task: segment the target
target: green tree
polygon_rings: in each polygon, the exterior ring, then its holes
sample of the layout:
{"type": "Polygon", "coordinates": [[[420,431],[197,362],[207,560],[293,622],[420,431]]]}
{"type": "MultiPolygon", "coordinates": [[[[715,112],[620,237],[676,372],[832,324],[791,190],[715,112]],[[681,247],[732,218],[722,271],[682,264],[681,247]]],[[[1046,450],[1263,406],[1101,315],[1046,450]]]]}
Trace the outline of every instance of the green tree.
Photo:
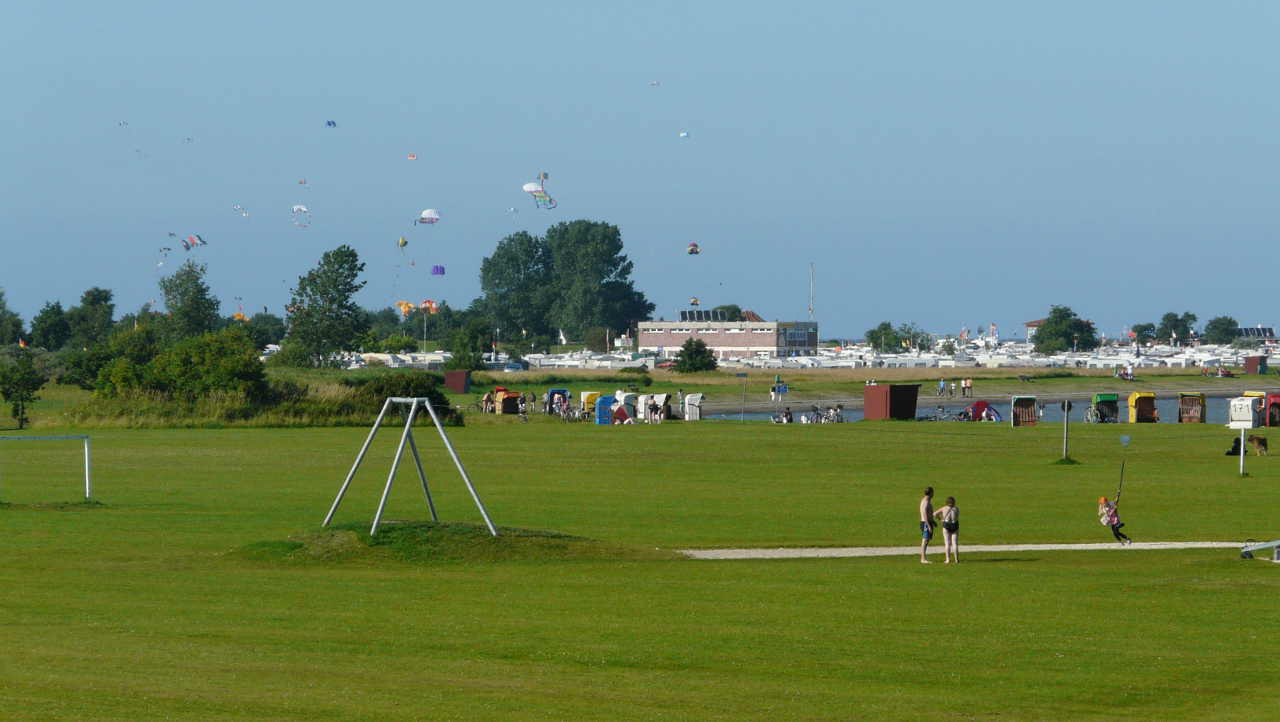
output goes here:
{"type": "Polygon", "coordinates": [[[1155,324],[1149,323],[1144,323],[1140,324],[1136,324],[1130,329],[1134,336],[1133,341],[1137,344],[1142,345],[1148,343],[1156,338],[1156,328],[1155,324]]]}
{"type": "Polygon", "coordinates": [[[531,334],[547,335],[551,333],[551,314],[556,302],[555,273],[551,248],[546,239],[521,231],[501,239],[492,256],[483,258],[480,275],[482,295],[480,307],[499,328],[521,330],[531,334]]]}
{"type": "Polygon", "coordinates": [[[3,290],[0,288],[0,345],[6,345],[16,344],[24,334],[24,325],[20,316],[15,312],[9,309],[6,302],[3,290]]]}
{"type": "Polygon", "coordinates": [[[71,329],[65,311],[59,301],[45,302],[45,304],[32,320],[31,329],[32,345],[50,351],[56,351],[62,348],[71,337],[71,329]]]}
{"type": "Polygon", "coordinates": [[[284,318],[270,313],[264,312],[253,315],[248,321],[243,324],[243,328],[253,341],[256,347],[261,350],[268,345],[281,343],[286,334],[286,328],[284,318]]]}
{"type": "Polygon", "coordinates": [[[0,367],[0,394],[11,406],[11,415],[17,422],[20,430],[29,422],[27,411],[28,406],[39,399],[38,392],[49,379],[35,368],[32,354],[29,349],[20,349],[13,363],[0,367]]]}
{"type": "Polygon", "coordinates": [[[890,322],[884,321],[877,326],[865,332],[865,343],[882,352],[897,352],[901,346],[901,338],[890,322]]]}
{"type": "Polygon", "coordinates": [[[1233,343],[1239,336],[1239,325],[1235,319],[1229,316],[1220,316],[1210,319],[1206,324],[1203,331],[1203,339],[1206,343],[1223,345],[1233,343]]]}
{"type": "Polygon", "coordinates": [[[300,278],[297,286],[293,291],[289,310],[287,342],[295,346],[298,357],[310,359],[310,365],[323,366],[333,353],[346,349],[353,349],[366,329],[367,315],[354,303],[354,296],[365,284],[357,279],[365,268],[356,251],[346,244],[323,254],[318,266],[300,278]]]}
{"type": "Polygon", "coordinates": [[[164,350],[148,362],[142,375],[144,387],[150,390],[181,395],[192,398],[218,391],[242,393],[250,402],[264,399],[267,388],[264,368],[252,339],[242,328],[233,327],[186,339],[164,350]]]}
{"type": "Polygon", "coordinates": [[[719,311],[725,313],[725,321],[736,322],[743,321],[743,313],[741,307],[736,304],[723,304],[710,309],[714,312],[719,311]]]}
{"type": "MultiPolygon", "coordinates": [[[[156,325],[139,325],[138,327],[117,331],[104,343],[95,346],[90,357],[100,361],[101,365],[94,377],[94,388],[103,395],[111,396],[124,389],[141,385],[146,366],[165,349],[163,334],[156,325]]],[[[86,377],[90,370],[84,370],[86,377]]]]}
{"type": "Polygon", "coordinates": [[[715,370],[718,366],[713,354],[701,339],[689,338],[683,344],[675,359],[675,372],[688,373],[715,370]]]}
{"type": "Polygon", "coordinates": [[[627,328],[635,321],[649,319],[655,307],[635,288],[630,278],[634,265],[624,254],[621,234],[617,226],[601,222],[577,220],[557,224],[548,229],[546,239],[554,263],[556,303],[549,318],[556,329],[563,329],[567,334],[580,337],[587,328],[600,326],[619,331],[627,328]]]}
{"type": "Polygon", "coordinates": [[[112,290],[93,287],[83,293],[79,305],[68,309],[66,315],[71,331],[71,337],[68,343],[72,348],[87,349],[98,343],[105,341],[111,333],[115,309],[112,290]]]}
{"type": "Polygon", "coordinates": [[[606,352],[610,351],[610,333],[609,329],[602,327],[590,327],[584,333],[584,341],[586,348],[598,352],[606,352]]]}
{"type": "Polygon", "coordinates": [[[1197,316],[1189,311],[1179,315],[1170,311],[1163,315],[1155,332],[1156,338],[1163,342],[1171,343],[1175,341],[1187,342],[1190,338],[1197,316]]]}
{"type": "Polygon", "coordinates": [[[168,329],[175,339],[189,338],[213,331],[219,326],[219,313],[220,302],[212,296],[209,286],[205,282],[206,266],[187,259],[171,276],[160,279],[159,283],[169,315],[170,321],[168,329]]]}
{"type": "Polygon", "coordinates": [[[403,334],[388,336],[379,345],[381,351],[385,353],[399,353],[417,351],[419,344],[417,339],[403,334]]]}
{"type": "Polygon", "coordinates": [[[909,322],[900,325],[895,331],[899,339],[899,343],[914,349],[928,349],[932,347],[933,338],[931,334],[925,331],[919,326],[913,322],[909,322]]]}
{"type": "Polygon", "coordinates": [[[445,365],[446,370],[482,370],[486,368],[484,358],[485,352],[491,348],[489,328],[482,322],[478,320],[473,320],[465,326],[455,331],[450,339],[449,350],[452,355],[445,365]]]}
{"type": "MultiPolygon", "coordinates": [[[[405,323],[402,323],[402,316],[398,309],[390,307],[386,307],[375,311],[365,310],[365,324],[374,339],[380,339],[404,333],[405,323]]],[[[417,327],[421,329],[421,318],[417,327]]]]}
{"type": "Polygon", "coordinates": [[[124,314],[114,323],[111,334],[115,334],[145,325],[153,328],[163,336],[169,337],[173,335],[170,331],[171,319],[167,314],[156,311],[149,302],[145,302],[136,312],[124,314]]]}
{"type": "Polygon", "coordinates": [[[1087,321],[1078,317],[1069,307],[1054,305],[1051,309],[1048,317],[1036,332],[1034,351],[1043,354],[1052,354],[1075,349],[1088,351],[1096,348],[1099,344],[1093,325],[1087,321]]]}

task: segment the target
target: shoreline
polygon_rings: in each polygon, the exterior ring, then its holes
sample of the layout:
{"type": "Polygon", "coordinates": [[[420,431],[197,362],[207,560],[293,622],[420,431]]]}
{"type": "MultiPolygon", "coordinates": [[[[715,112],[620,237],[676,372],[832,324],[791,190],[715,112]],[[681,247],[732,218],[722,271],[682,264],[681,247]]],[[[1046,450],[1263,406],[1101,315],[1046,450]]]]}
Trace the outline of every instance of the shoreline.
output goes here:
{"type": "MultiPolygon", "coordinates": [[[[1151,390],[1143,387],[1136,381],[1130,390],[1053,391],[1046,393],[1036,393],[1034,382],[1028,382],[1026,392],[975,394],[972,398],[958,396],[939,396],[923,393],[918,396],[917,409],[940,405],[967,405],[979,400],[983,400],[997,404],[1011,404],[1013,396],[1035,396],[1039,403],[1059,403],[1065,400],[1090,402],[1094,393],[1116,393],[1123,399],[1131,392],[1151,390]]],[[[813,406],[827,408],[840,404],[847,409],[862,410],[864,405],[862,396],[852,397],[790,397],[784,402],[748,399],[746,403],[718,402],[703,402],[703,414],[725,414],[741,410],[758,413],[769,413],[781,407],[806,408],[813,406]]],[[[1254,377],[1235,379],[1242,382],[1238,387],[1186,388],[1175,390],[1155,390],[1157,398],[1175,398],[1179,392],[1203,392],[1207,398],[1230,398],[1238,396],[1245,391],[1258,390],[1268,390],[1270,385],[1256,382],[1266,377],[1254,377]]]]}

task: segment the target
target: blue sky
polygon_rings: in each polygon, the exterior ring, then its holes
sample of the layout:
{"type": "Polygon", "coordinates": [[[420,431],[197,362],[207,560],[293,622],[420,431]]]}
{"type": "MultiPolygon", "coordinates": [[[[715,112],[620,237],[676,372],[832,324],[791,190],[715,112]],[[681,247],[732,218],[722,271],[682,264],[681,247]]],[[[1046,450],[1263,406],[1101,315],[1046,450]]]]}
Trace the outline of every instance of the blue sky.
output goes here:
{"type": "Polygon", "coordinates": [[[479,293],[478,266],[505,234],[581,217],[620,225],[638,285],[669,319],[694,295],[706,305],[737,303],[773,320],[806,318],[809,263],[817,266],[817,317],[823,337],[856,336],[881,320],[914,321],[937,333],[994,322],[1008,335],[1055,304],[1067,304],[1109,333],[1172,310],[1274,325],[1267,277],[1274,260],[1279,60],[1274,48],[1280,9],[1269,3],[804,3],[798,8],[751,2],[553,3],[153,3],[30,3],[5,11],[1,63],[8,112],[0,114],[0,282],[10,306],[28,319],[48,299],[71,305],[88,286],[111,287],[123,312],[157,296],[157,248],[173,246],[165,271],[184,258],[167,233],[202,235],[210,244],[189,254],[208,265],[210,282],[230,314],[240,296],[248,310],[282,311],[289,286],[327,250],[347,242],[367,261],[363,306],[432,298],[463,306],[479,293]],[[544,169],[560,208],[541,212],[519,188],[544,169]],[[302,202],[314,212],[311,228],[293,227],[288,208],[302,202]],[[409,221],[426,207],[440,209],[440,224],[413,228],[409,221]],[[689,240],[701,244],[702,256],[684,255],[689,240]],[[403,257],[394,244],[401,234],[411,242],[403,257]],[[434,263],[448,267],[444,278],[428,275],[434,263]]]}

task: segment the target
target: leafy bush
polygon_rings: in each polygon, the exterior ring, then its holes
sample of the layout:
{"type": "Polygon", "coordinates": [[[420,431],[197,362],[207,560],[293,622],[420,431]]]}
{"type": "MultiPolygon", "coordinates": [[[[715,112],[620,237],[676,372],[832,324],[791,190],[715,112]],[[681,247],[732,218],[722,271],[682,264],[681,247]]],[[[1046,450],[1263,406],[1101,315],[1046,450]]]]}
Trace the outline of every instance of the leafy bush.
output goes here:
{"type": "Polygon", "coordinates": [[[100,371],[112,361],[112,356],[104,344],[100,344],[88,349],[72,350],[64,353],[64,365],[66,369],[59,382],[72,384],[86,390],[94,390],[97,386],[97,382],[100,371]]]}
{"type": "Polygon", "coordinates": [[[312,368],[317,367],[317,357],[301,344],[286,340],[282,345],[280,350],[268,357],[267,364],[273,367],[312,368]]]}
{"type": "Polygon", "coordinates": [[[251,339],[243,329],[234,327],[180,341],[152,358],[147,358],[154,347],[129,346],[132,352],[120,355],[101,368],[96,381],[97,392],[104,397],[116,397],[129,391],[142,390],[191,397],[201,396],[216,392],[229,392],[241,394],[252,404],[265,398],[267,387],[264,370],[251,339]]]}
{"type": "Polygon", "coordinates": [[[686,340],[676,358],[675,370],[682,373],[687,373],[716,370],[717,366],[716,359],[703,340],[690,338],[686,340]]]}
{"type": "Polygon", "coordinates": [[[407,335],[395,335],[384,339],[380,345],[383,353],[398,353],[418,351],[418,341],[407,335]]]}
{"type": "Polygon", "coordinates": [[[461,426],[463,422],[461,413],[452,407],[448,399],[440,389],[443,379],[441,375],[416,370],[393,373],[385,373],[370,377],[357,377],[343,380],[343,385],[355,388],[353,398],[360,406],[371,414],[377,414],[387,397],[411,397],[428,398],[430,403],[446,425],[461,426]]]}
{"type": "Polygon", "coordinates": [[[275,405],[301,402],[307,398],[310,387],[287,379],[269,379],[268,386],[264,401],[266,405],[275,405]]]}

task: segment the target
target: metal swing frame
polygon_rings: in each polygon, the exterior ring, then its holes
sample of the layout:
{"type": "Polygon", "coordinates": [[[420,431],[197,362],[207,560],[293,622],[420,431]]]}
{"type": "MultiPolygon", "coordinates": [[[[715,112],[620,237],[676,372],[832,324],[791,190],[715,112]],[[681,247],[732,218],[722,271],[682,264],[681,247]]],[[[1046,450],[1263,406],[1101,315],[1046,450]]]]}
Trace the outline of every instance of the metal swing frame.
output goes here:
{"type": "Polygon", "coordinates": [[[388,397],[385,402],[323,522],[321,527],[327,527],[331,522],[386,415],[393,405],[408,406],[405,423],[370,531],[371,537],[377,533],[395,477],[407,444],[411,452],[433,522],[439,520],[419,452],[411,429],[420,409],[425,408],[460,474],[491,535],[497,537],[499,533],[491,520],[473,484],[429,399],[420,397],[388,397]]]}

